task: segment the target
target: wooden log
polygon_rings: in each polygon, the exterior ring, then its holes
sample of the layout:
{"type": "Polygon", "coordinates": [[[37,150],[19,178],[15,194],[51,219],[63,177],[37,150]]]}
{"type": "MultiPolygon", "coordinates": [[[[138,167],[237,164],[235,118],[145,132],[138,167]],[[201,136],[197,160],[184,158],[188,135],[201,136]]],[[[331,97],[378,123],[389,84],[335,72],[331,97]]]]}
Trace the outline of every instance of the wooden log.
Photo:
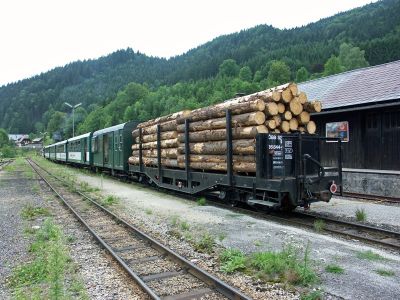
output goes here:
{"type": "Polygon", "coordinates": [[[272,130],[276,128],[276,124],[275,121],[276,120],[270,119],[266,121],[265,124],[267,127],[268,128],[272,130]]]}
{"type": "Polygon", "coordinates": [[[232,115],[236,115],[251,112],[260,111],[264,111],[265,107],[265,102],[260,99],[257,99],[246,102],[238,102],[240,103],[232,102],[225,102],[211,106],[202,108],[196,109],[191,112],[189,116],[177,118],[177,124],[183,124],[186,118],[192,122],[197,121],[206,120],[220,117],[224,117],[227,109],[231,111],[232,115]]]}
{"type": "MultiPolygon", "coordinates": [[[[178,134],[177,131],[167,131],[165,132],[161,132],[160,135],[160,139],[163,140],[178,138],[177,137],[178,134]]],[[[157,141],[157,133],[154,134],[144,135],[142,137],[142,143],[157,141]]],[[[135,140],[136,143],[139,143],[139,137],[136,137],[135,140]]]]}
{"type": "Polygon", "coordinates": [[[293,98],[293,96],[291,91],[288,87],[287,89],[283,90],[282,95],[282,101],[285,103],[289,103],[293,98]]]}
{"type": "MultiPolygon", "coordinates": [[[[174,120],[170,121],[168,121],[160,124],[160,128],[161,132],[172,131],[176,130],[177,126],[176,121],[174,120]]],[[[142,130],[142,135],[147,135],[157,133],[157,123],[156,125],[152,125],[148,127],[143,127],[142,130]]],[[[135,138],[139,136],[139,129],[136,129],[132,131],[132,136],[135,138]]]]}
{"type": "Polygon", "coordinates": [[[308,123],[310,120],[310,114],[306,111],[304,111],[300,113],[297,117],[298,122],[300,125],[304,125],[308,123]]]}
{"type": "Polygon", "coordinates": [[[265,108],[264,112],[266,116],[274,116],[278,114],[278,105],[274,102],[268,102],[265,104],[265,108]]]}
{"type": "MultiPolygon", "coordinates": [[[[162,158],[177,158],[178,154],[178,149],[176,148],[167,148],[165,149],[161,149],[161,153],[160,153],[162,158]]],[[[142,153],[143,157],[157,157],[157,149],[150,149],[146,150],[142,150],[142,153]]],[[[138,157],[139,155],[139,150],[133,150],[132,152],[132,156],[138,157]]]]}
{"type": "MultiPolygon", "coordinates": [[[[161,164],[162,166],[171,167],[175,167],[175,168],[179,167],[178,164],[177,159],[172,159],[162,158],[161,160],[161,164]]],[[[147,166],[157,166],[158,164],[158,160],[157,158],[147,157],[143,157],[143,164],[147,166]]],[[[129,164],[136,165],[140,164],[139,163],[139,157],[135,157],[131,156],[128,160],[129,164]]]]}
{"type": "Polygon", "coordinates": [[[296,131],[298,128],[298,122],[296,118],[292,118],[289,122],[290,131],[296,131]]]}
{"type": "MultiPolygon", "coordinates": [[[[213,142],[195,143],[190,143],[190,153],[197,154],[202,154],[219,155],[226,154],[227,150],[227,146],[226,141],[211,141],[213,142]]],[[[255,152],[255,138],[250,140],[233,140],[232,145],[233,150],[233,154],[241,155],[254,154],[255,152]]],[[[180,144],[179,149],[178,147],[178,152],[183,154],[185,152],[185,148],[184,144],[180,144]]]]}
{"type": "Polygon", "coordinates": [[[274,116],[271,118],[275,121],[276,127],[279,127],[281,125],[282,121],[282,120],[281,116],[277,115],[275,116],[274,116]]]}
{"type": "Polygon", "coordinates": [[[155,119],[149,120],[145,122],[140,123],[137,127],[139,128],[143,128],[158,124],[159,124],[170,121],[175,120],[178,118],[183,118],[183,119],[188,116],[192,112],[189,110],[184,110],[179,112],[178,112],[168,115],[159,117],[155,119]]]}
{"type": "Polygon", "coordinates": [[[315,134],[316,130],[316,125],[314,121],[309,121],[306,126],[307,132],[310,134],[315,134]]]}
{"type": "MultiPolygon", "coordinates": [[[[245,126],[261,125],[265,123],[265,116],[264,112],[258,111],[255,112],[237,115],[232,116],[232,127],[245,126]]],[[[215,129],[221,129],[226,127],[226,118],[224,117],[222,118],[212,119],[204,121],[193,122],[189,124],[189,131],[199,131],[215,129]]],[[[177,132],[184,132],[185,125],[180,123],[177,127],[177,132]]]]}
{"type": "MultiPolygon", "coordinates": [[[[190,168],[192,169],[196,169],[213,171],[217,171],[226,172],[227,170],[227,163],[217,163],[197,162],[190,162],[190,168]]],[[[256,172],[256,163],[254,162],[233,162],[233,171],[237,172],[252,173],[256,172]]],[[[180,169],[185,167],[184,163],[179,164],[180,169]]]]}
{"type": "Polygon", "coordinates": [[[278,106],[278,113],[283,114],[285,112],[286,108],[284,104],[283,103],[279,103],[277,104],[278,106]]]}
{"type": "Polygon", "coordinates": [[[303,110],[303,106],[297,98],[296,98],[291,101],[290,100],[289,106],[290,110],[292,113],[292,114],[296,116],[300,114],[303,110]]]}
{"type": "MultiPolygon", "coordinates": [[[[226,163],[227,159],[227,155],[190,155],[190,162],[213,163],[226,163]]],[[[232,159],[234,163],[235,162],[255,162],[255,156],[253,155],[233,155],[232,159]]],[[[184,155],[179,155],[177,159],[178,160],[178,164],[184,164],[186,160],[184,155]]]]}
{"type": "Polygon", "coordinates": [[[306,133],[307,131],[305,127],[303,126],[299,126],[298,129],[299,132],[302,133],[306,133]]]}
{"type": "Polygon", "coordinates": [[[288,121],[284,120],[285,121],[281,121],[283,122],[281,123],[279,128],[281,132],[286,133],[290,131],[290,126],[288,121]]]}
{"type": "Polygon", "coordinates": [[[307,100],[307,96],[305,92],[300,92],[298,96],[298,98],[301,104],[302,104],[306,103],[308,99],[307,100]]]}
{"type": "MultiPolygon", "coordinates": [[[[179,143],[177,138],[173,139],[165,140],[161,140],[161,144],[160,142],[161,148],[174,148],[178,147],[179,143]]],[[[153,141],[155,142],[142,143],[142,149],[157,149],[157,141],[153,141]]],[[[132,146],[132,150],[139,150],[139,144],[135,144],[133,145],[132,146]]]]}
{"type": "MultiPolygon", "coordinates": [[[[189,135],[189,142],[202,142],[213,141],[226,140],[226,134],[227,132],[225,128],[224,129],[208,130],[192,132],[189,135]]],[[[264,125],[257,125],[259,126],[241,127],[232,128],[232,139],[248,139],[255,138],[258,133],[268,133],[268,128],[264,125]]],[[[183,143],[185,140],[185,134],[181,133],[178,137],[178,141],[183,143]]]]}
{"type": "Polygon", "coordinates": [[[291,112],[288,110],[289,111],[285,111],[282,115],[282,119],[286,120],[287,121],[291,120],[293,116],[291,112]]]}
{"type": "Polygon", "coordinates": [[[274,129],[273,133],[281,133],[280,129],[276,128],[277,129],[274,129]]]}
{"type": "Polygon", "coordinates": [[[293,96],[297,96],[298,94],[298,88],[296,83],[290,83],[289,86],[289,88],[293,96]]]}
{"type": "Polygon", "coordinates": [[[322,105],[320,101],[317,100],[313,101],[304,103],[304,110],[311,113],[320,112],[322,108],[322,105]]]}

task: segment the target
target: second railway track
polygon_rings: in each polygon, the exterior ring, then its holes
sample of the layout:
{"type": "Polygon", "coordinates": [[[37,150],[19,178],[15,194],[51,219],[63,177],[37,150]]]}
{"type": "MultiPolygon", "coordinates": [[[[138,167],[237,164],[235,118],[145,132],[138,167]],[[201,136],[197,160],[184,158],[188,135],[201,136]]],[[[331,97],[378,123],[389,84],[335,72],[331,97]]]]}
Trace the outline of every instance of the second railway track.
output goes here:
{"type": "Polygon", "coordinates": [[[38,175],[65,204],[96,239],[141,287],[152,299],[181,300],[188,299],[251,299],[234,288],[201,269],[178,254],[167,248],[136,228],[119,218],[113,213],[86,195],[78,191],[76,195],[71,195],[71,192],[67,191],[61,180],[42,168],[28,158],[29,163],[38,175]],[[53,176],[52,184],[46,177],[53,176]]]}

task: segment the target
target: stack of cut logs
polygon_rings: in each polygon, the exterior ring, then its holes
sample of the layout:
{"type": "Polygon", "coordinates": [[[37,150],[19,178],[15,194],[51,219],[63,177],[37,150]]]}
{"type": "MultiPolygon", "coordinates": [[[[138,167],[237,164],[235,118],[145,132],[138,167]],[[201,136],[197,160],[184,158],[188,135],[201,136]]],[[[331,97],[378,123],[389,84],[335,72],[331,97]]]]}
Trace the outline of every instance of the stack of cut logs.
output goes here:
{"type": "Polygon", "coordinates": [[[257,133],[283,133],[298,132],[314,134],[316,130],[316,124],[310,120],[310,113],[321,112],[321,101],[308,101],[305,92],[299,92],[296,83],[289,83],[253,94],[236,98],[214,105],[189,111],[183,111],[144,122],[139,124],[137,128],[132,133],[134,140],[132,155],[129,159],[129,164],[139,165],[139,127],[141,131],[142,153],[143,164],[147,166],[157,166],[158,162],[157,155],[157,125],[160,125],[161,164],[166,167],[177,168],[185,168],[185,120],[189,119],[190,168],[204,170],[227,171],[226,156],[227,149],[226,138],[226,109],[230,110],[232,115],[233,163],[233,170],[237,172],[255,172],[255,138],[257,133]]]}

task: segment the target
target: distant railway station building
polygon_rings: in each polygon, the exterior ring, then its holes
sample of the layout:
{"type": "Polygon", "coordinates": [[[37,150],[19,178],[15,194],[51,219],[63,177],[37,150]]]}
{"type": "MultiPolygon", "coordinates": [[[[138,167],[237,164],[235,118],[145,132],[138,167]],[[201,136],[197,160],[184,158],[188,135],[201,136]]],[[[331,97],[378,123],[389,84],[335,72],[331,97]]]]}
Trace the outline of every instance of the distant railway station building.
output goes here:
{"type": "Polygon", "coordinates": [[[330,137],[343,137],[343,162],[345,185],[345,189],[352,189],[356,192],[369,192],[376,195],[398,197],[400,190],[400,60],[389,63],[355,70],[305,82],[299,85],[300,90],[306,92],[310,100],[316,99],[321,100],[323,107],[322,112],[314,115],[313,119],[317,124],[318,134],[330,137]]]}

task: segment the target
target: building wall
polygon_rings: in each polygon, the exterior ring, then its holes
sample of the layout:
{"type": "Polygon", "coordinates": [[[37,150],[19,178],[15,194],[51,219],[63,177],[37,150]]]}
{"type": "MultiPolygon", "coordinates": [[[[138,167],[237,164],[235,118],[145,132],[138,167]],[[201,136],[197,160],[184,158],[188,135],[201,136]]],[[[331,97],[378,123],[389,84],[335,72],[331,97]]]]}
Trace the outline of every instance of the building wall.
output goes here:
{"type": "MultiPolygon", "coordinates": [[[[400,170],[400,105],[388,108],[368,110],[355,110],[351,112],[336,113],[321,115],[316,114],[313,117],[317,124],[318,132],[321,136],[326,136],[326,123],[330,122],[349,121],[349,142],[343,142],[343,167],[347,168],[366,169],[395,170],[400,170]]],[[[321,158],[326,165],[330,163],[325,157],[329,157],[334,155],[334,148],[328,143],[321,146],[326,155],[321,158]]]]}

